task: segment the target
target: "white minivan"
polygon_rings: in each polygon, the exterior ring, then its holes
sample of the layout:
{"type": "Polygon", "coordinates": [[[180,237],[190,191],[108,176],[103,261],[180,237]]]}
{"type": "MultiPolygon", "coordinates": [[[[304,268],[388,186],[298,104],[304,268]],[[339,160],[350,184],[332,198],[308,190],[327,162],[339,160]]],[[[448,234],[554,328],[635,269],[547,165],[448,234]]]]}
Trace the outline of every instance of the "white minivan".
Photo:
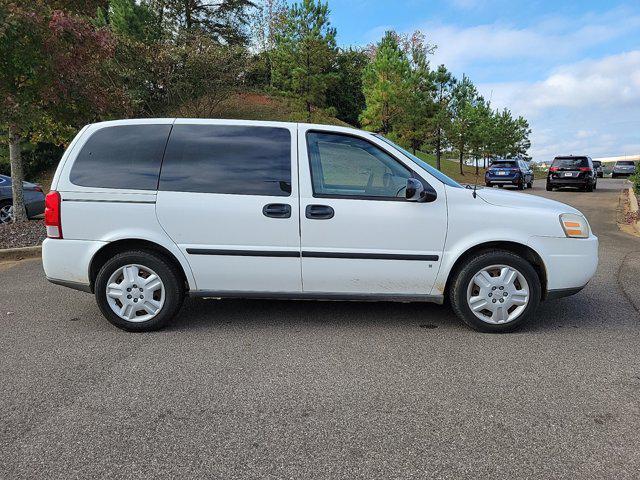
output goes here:
{"type": "Polygon", "coordinates": [[[465,188],[381,135],[344,127],[293,123],[169,118],[103,122],[84,127],[68,147],[59,164],[46,203],[47,238],[43,245],[43,266],[49,281],[95,294],[101,312],[113,324],[128,331],[146,331],[164,327],[178,312],[185,296],[336,300],[424,301],[442,303],[448,299],[457,315],[470,326],[485,332],[511,331],[532,317],[540,301],[573,294],[584,287],[597,270],[599,244],[583,214],[570,206],[535,196],[512,192],[465,188]]]}

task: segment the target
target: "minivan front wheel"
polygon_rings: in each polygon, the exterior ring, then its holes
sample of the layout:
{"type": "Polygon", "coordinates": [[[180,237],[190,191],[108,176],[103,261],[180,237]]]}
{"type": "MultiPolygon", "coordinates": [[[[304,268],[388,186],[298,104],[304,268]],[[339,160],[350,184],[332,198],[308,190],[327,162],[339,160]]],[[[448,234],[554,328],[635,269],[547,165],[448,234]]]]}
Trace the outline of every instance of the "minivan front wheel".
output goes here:
{"type": "Polygon", "coordinates": [[[494,333],[513,331],[531,318],[538,306],[541,296],[541,284],[537,273],[530,263],[512,252],[499,250],[485,253],[475,257],[462,267],[451,285],[450,296],[452,305],[457,315],[469,326],[479,331],[494,333]]]}
{"type": "Polygon", "coordinates": [[[128,251],[116,255],[104,264],[97,275],[94,289],[98,305],[104,316],[115,326],[128,331],[149,331],[161,329],[176,315],[182,304],[184,293],[179,272],[161,256],[148,251],[128,251]]]}

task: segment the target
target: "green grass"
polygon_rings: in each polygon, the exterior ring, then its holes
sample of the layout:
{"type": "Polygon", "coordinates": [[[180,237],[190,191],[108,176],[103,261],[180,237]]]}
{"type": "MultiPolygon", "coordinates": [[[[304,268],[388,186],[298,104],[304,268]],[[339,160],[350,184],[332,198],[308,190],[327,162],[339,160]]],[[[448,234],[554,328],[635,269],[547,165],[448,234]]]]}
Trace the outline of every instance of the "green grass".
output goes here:
{"type": "MultiPolygon", "coordinates": [[[[459,168],[459,163],[443,158],[441,160],[441,171],[446,175],[460,183],[472,184],[476,182],[475,167],[463,165],[463,175],[460,174],[459,168]]],[[[436,160],[435,155],[418,151],[416,155],[417,156],[431,165],[431,166],[436,167],[436,160]]],[[[484,183],[485,168],[479,168],[477,183],[480,184],[484,183]]]]}

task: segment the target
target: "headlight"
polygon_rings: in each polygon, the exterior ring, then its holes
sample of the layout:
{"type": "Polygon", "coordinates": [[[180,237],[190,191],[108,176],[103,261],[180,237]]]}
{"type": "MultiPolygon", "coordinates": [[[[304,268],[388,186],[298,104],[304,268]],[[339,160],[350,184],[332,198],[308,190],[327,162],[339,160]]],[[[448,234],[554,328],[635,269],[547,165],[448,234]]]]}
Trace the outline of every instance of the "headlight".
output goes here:
{"type": "Polygon", "coordinates": [[[560,214],[560,222],[567,237],[572,238],[588,238],[590,234],[590,228],[586,218],[580,215],[579,214],[560,214]]]}

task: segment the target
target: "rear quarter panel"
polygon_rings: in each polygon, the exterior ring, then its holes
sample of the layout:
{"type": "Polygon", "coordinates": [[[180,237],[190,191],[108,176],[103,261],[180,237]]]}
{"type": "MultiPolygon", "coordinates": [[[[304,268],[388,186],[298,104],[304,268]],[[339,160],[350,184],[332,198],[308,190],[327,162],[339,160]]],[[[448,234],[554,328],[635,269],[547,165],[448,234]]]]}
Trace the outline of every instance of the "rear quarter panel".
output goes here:
{"type": "MultiPolygon", "coordinates": [[[[114,121],[86,126],[79,132],[63,155],[52,182],[52,189],[60,193],[62,200],[61,219],[64,240],[54,240],[62,242],[69,240],[106,243],[122,240],[136,239],[144,240],[160,245],[172,253],[181,265],[186,275],[190,288],[195,289],[196,283],[189,265],[183,254],[165,232],[159,223],[156,214],[156,191],[86,187],[73,184],[69,178],[75,159],[90,136],[101,128],[132,123],[125,121],[114,121]]],[[[172,124],[174,119],[149,119],[147,120],[136,120],[134,124],[172,124]]],[[[88,264],[80,267],[88,270],[88,264]]]]}

